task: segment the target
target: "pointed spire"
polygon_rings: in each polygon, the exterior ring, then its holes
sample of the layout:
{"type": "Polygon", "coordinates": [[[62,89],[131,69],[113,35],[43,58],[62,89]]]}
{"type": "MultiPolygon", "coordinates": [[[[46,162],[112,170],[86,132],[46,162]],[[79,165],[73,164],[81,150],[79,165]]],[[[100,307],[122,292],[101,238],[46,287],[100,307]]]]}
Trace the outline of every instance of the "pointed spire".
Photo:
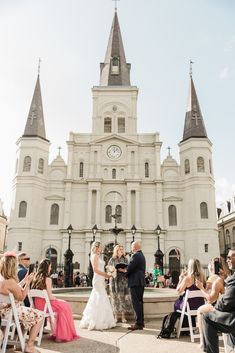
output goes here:
{"type": "Polygon", "coordinates": [[[207,135],[203,119],[198,100],[194,84],[192,77],[192,68],[191,66],[192,62],[190,62],[190,82],[189,91],[188,104],[186,112],[185,120],[183,137],[183,141],[189,138],[194,137],[207,138],[207,135]]]}
{"type": "Polygon", "coordinates": [[[29,112],[24,132],[23,137],[34,137],[36,136],[41,138],[46,139],[46,137],[44,119],[42,101],[40,84],[39,73],[38,75],[37,80],[29,112]]]}
{"type": "Polygon", "coordinates": [[[123,45],[119,23],[116,9],[115,11],[113,21],[108,43],[105,59],[104,63],[101,63],[100,66],[101,71],[100,74],[100,86],[112,86],[114,85],[119,86],[130,86],[130,69],[131,65],[126,62],[125,54],[123,45]]]}

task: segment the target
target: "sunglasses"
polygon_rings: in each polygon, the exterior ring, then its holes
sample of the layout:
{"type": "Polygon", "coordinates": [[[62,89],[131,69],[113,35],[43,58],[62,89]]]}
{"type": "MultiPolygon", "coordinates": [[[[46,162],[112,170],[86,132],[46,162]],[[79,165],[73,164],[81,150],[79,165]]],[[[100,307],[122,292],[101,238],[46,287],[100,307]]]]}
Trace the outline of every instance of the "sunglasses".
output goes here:
{"type": "Polygon", "coordinates": [[[233,258],[233,254],[232,256],[227,256],[227,260],[231,260],[233,258]]]}
{"type": "Polygon", "coordinates": [[[30,260],[30,257],[26,257],[21,260],[30,260]]]}

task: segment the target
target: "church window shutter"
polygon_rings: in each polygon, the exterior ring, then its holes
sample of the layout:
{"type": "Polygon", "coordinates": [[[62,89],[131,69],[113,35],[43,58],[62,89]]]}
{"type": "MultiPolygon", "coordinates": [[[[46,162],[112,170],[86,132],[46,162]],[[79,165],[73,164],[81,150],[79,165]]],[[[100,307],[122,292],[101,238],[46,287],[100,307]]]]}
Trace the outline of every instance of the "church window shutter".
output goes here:
{"type": "Polygon", "coordinates": [[[27,202],[25,201],[21,201],[19,205],[19,210],[18,217],[20,218],[24,218],[26,217],[27,209],[27,202]]]}
{"type": "Polygon", "coordinates": [[[200,205],[200,209],[201,219],[208,219],[208,209],[207,204],[206,202],[202,202],[200,205]]]}
{"type": "Polygon", "coordinates": [[[83,177],[84,175],[83,176],[84,168],[84,163],[82,162],[80,162],[79,171],[79,177],[83,177]]]}
{"type": "Polygon", "coordinates": [[[110,117],[106,117],[105,119],[104,117],[104,133],[111,133],[112,131],[112,121],[110,117]]]}
{"type": "Polygon", "coordinates": [[[117,223],[122,223],[122,209],[121,205],[117,205],[116,208],[117,223]]]}
{"type": "Polygon", "coordinates": [[[184,163],[185,170],[185,174],[191,173],[190,172],[190,163],[189,159],[186,159],[184,163]]]}
{"type": "Polygon", "coordinates": [[[119,117],[118,120],[118,133],[125,133],[125,118],[121,117],[119,117]]]}
{"type": "Polygon", "coordinates": [[[205,172],[204,158],[202,157],[198,157],[197,160],[197,171],[200,172],[205,172]]]}
{"type": "Polygon", "coordinates": [[[147,161],[145,164],[145,177],[148,178],[149,176],[149,164],[147,161]]]}
{"type": "Polygon", "coordinates": [[[107,223],[111,223],[112,221],[112,209],[111,205],[107,205],[105,211],[105,222],[107,223]]]}
{"type": "Polygon", "coordinates": [[[112,169],[112,179],[116,179],[116,169],[114,169],[116,168],[112,169]]]}
{"type": "Polygon", "coordinates": [[[177,224],[177,210],[175,205],[170,205],[168,209],[169,222],[169,226],[176,226],[177,224]]]}
{"type": "Polygon", "coordinates": [[[30,156],[26,156],[24,159],[23,168],[23,172],[27,172],[30,171],[31,167],[31,158],[30,156]]]}
{"type": "Polygon", "coordinates": [[[40,158],[38,164],[38,173],[43,174],[44,170],[44,159],[40,158]]]}
{"type": "Polygon", "coordinates": [[[59,205],[55,203],[51,205],[50,220],[50,224],[53,225],[58,225],[59,219],[59,205]]]}

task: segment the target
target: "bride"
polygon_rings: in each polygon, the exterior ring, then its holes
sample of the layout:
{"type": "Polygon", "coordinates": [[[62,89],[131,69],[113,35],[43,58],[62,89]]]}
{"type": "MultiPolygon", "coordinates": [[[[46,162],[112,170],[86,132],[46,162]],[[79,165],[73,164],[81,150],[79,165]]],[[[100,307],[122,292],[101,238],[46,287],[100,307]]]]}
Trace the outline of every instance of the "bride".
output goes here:
{"type": "Polygon", "coordinates": [[[104,270],[104,261],[99,257],[102,251],[102,247],[100,242],[96,241],[92,243],[91,250],[91,262],[94,273],[92,284],[93,284],[93,288],[91,293],[87,304],[83,313],[83,316],[79,326],[81,328],[88,328],[88,330],[101,330],[111,328],[116,326],[116,324],[111,306],[105,287],[105,279],[110,277],[104,270]]]}

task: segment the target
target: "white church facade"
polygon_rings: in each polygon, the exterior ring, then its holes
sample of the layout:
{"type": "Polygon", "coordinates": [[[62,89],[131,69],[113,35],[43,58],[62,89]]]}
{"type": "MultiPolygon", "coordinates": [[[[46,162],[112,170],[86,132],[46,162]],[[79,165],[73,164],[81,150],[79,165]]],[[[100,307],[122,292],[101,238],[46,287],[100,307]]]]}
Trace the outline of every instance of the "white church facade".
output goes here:
{"type": "Polygon", "coordinates": [[[152,269],[154,262],[154,254],[158,246],[156,227],[160,226],[160,248],[164,254],[164,264],[174,261],[183,265],[192,257],[198,257],[203,264],[207,264],[210,257],[219,255],[214,182],[212,167],[212,145],[207,135],[192,77],[190,76],[189,98],[182,141],[179,142],[180,164],[169,155],[161,164],[161,143],[159,133],[137,133],[137,110],[138,88],[130,83],[130,65],[126,61],[117,14],[115,11],[104,63],[100,64],[100,84],[92,88],[93,102],[92,133],[70,133],[68,144],[68,159],[66,164],[59,154],[49,165],[49,141],[46,136],[39,75],[38,77],[24,132],[17,143],[17,158],[16,169],[13,185],[13,199],[8,238],[8,249],[21,249],[29,253],[33,261],[39,260],[50,253],[58,263],[63,263],[63,255],[68,247],[68,226],[72,224],[71,248],[74,254],[73,261],[80,263],[80,271],[87,272],[89,261],[90,244],[93,238],[92,227],[97,224],[96,240],[100,240],[105,249],[114,243],[114,236],[110,229],[114,227],[114,219],[111,215],[117,214],[117,227],[124,229],[117,235],[117,241],[125,246],[128,253],[133,236],[131,231],[132,225],[136,228],[135,239],[141,239],[148,269],[152,269]]]}

